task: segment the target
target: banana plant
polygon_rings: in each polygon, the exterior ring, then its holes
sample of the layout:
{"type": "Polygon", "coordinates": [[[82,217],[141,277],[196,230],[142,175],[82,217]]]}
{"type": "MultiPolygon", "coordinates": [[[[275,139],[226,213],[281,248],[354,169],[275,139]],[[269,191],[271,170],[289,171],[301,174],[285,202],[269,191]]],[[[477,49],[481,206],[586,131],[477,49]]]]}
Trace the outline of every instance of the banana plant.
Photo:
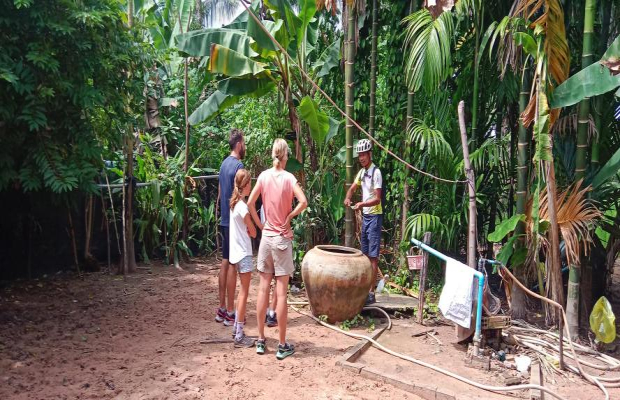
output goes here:
{"type": "MultiPolygon", "coordinates": [[[[191,114],[189,121],[192,126],[209,121],[227,108],[235,104],[243,97],[259,97],[277,89],[283,96],[292,129],[295,133],[295,158],[302,163],[300,117],[297,105],[304,109],[308,108],[301,105],[305,96],[313,97],[314,91],[280,49],[264,31],[263,26],[292,57],[297,65],[309,71],[313,78],[320,79],[338,64],[340,56],[340,39],[329,45],[321,55],[315,54],[318,20],[316,16],[316,5],[314,0],[303,0],[298,2],[298,11],[286,0],[264,0],[267,16],[258,23],[253,17],[260,19],[259,2],[255,0],[250,8],[225,27],[192,31],[176,36],[177,48],[182,55],[200,57],[208,72],[220,78],[215,91],[191,114]]],[[[311,118],[304,121],[313,126],[318,122],[317,117],[324,121],[328,118],[323,112],[311,115],[306,113],[302,118],[311,118]]],[[[310,128],[310,134],[306,138],[308,145],[325,133],[324,124],[319,136],[317,129],[310,128]]]]}

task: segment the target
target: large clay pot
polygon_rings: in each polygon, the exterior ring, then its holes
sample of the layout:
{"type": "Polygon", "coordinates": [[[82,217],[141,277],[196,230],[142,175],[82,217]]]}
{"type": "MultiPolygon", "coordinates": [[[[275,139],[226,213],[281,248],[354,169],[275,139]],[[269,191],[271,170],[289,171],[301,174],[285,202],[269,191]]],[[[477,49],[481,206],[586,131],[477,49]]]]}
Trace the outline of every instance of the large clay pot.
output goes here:
{"type": "Polygon", "coordinates": [[[330,323],[344,321],[352,318],[359,313],[365,304],[370,286],[373,280],[372,267],[369,259],[356,249],[332,245],[319,245],[310,250],[305,256],[302,263],[302,276],[313,314],[318,317],[324,314],[330,323]]]}

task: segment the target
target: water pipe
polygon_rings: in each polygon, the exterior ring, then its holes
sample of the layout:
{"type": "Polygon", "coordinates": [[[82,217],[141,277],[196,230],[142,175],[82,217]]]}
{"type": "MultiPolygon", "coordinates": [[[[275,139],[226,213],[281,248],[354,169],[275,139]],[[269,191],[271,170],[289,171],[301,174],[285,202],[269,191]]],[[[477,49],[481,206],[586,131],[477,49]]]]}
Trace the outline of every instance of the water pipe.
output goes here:
{"type": "MultiPolygon", "coordinates": [[[[483,292],[485,277],[481,272],[474,270],[474,275],[477,279],[478,283],[478,290],[476,320],[474,339],[474,355],[479,355],[480,344],[481,340],[481,324],[482,312],[483,292]]],[[[441,253],[424,243],[412,237],[411,243],[425,251],[446,262],[453,259],[441,253]]]]}

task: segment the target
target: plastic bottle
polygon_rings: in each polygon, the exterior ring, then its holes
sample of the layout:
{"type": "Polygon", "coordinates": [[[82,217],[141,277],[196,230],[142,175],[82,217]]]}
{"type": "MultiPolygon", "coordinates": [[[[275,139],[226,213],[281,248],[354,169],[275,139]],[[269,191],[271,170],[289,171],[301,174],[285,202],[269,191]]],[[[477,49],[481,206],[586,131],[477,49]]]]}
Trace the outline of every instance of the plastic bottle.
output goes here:
{"type": "Polygon", "coordinates": [[[382,293],[384,289],[386,283],[389,278],[389,276],[387,273],[380,281],[377,286],[376,291],[378,293],[382,293]]]}

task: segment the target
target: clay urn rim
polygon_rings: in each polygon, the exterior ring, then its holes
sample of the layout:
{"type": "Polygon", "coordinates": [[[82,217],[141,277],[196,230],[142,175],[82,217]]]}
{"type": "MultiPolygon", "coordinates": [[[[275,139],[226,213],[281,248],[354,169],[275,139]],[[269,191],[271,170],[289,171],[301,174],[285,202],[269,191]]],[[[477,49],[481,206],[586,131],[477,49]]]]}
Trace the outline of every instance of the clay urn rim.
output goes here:
{"type": "Polygon", "coordinates": [[[344,257],[354,257],[363,256],[362,252],[358,249],[343,246],[335,245],[318,245],[314,247],[319,251],[326,254],[339,256],[344,257]]]}

